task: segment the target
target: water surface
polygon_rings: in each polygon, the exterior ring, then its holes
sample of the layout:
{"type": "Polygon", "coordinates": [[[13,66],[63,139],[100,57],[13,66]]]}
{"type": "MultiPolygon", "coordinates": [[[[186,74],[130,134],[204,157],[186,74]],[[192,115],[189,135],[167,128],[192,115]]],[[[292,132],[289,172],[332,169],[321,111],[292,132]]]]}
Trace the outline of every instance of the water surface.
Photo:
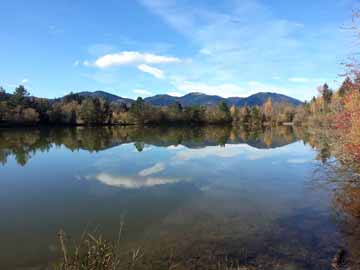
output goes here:
{"type": "Polygon", "coordinates": [[[230,257],[242,264],[262,265],[272,263],[284,269],[329,269],[329,264],[339,245],[339,235],[329,193],[326,189],[314,186],[312,181],[314,170],[320,166],[316,152],[303,142],[300,135],[289,127],[270,130],[248,132],[230,127],[164,128],[105,127],[101,128],[67,128],[7,129],[0,130],[0,223],[0,269],[37,269],[56,259],[59,253],[56,235],[61,227],[76,239],[86,227],[98,227],[108,238],[116,236],[120,220],[126,220],[123,236],[124,246],[139,246],[155,261],[160,261],[167,251],[176,250],[177,256],[189,260],[205,257],[218,258],[230,257]]]}

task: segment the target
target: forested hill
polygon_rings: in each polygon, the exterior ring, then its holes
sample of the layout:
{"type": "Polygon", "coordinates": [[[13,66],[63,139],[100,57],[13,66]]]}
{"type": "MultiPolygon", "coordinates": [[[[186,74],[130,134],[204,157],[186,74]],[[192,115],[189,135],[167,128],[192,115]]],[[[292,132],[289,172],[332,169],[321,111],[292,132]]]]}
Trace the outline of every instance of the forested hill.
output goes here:
{"type": "Polygon", "coordinates": [[[123,103],[129,105],[135,101],[133,100],[128,98],[124,98],[104,91],[96,91],[94,92],[85,91],[77,93],[79,96],[84,97],[98,98],[106,100],[111,103],[123,103]]]}
{"type": "MultiPolygon", "coordinates": [[[[198,105],[209,106],[218,105],[222,101],[224,101],[230,106],[234,105],[239,107],[246,106],[256,106],[254,105],[262,106],[269,98],[275,103],[285,103],[296,106],[303,104],[301,101],[291,97],[284,95],[276,93],[264,92],[260,92],[255,94],[248,97],[236,97],[224,98],[219,96],[213,95],[209,95],[201,93],[190,93],[185,95],[181,97],[177,97],[169,95],[157,95],[145,98],[144,101],[151,105],[158,106],[168,106],[179,102],[183,106],[189,106],[198,105]]],[[[122,97],[102,91],[97,91],[93,92],[82,92],[76,93],[83,97],[96,97],[100,98],[105,99],[110,102],[120,103],[131,104],[134,100],[122,97]]]]}
{"type": "Polygon", "coordinates": [[[241,123],[249,126],[260,127],[264,125],[276,125],[284,123],[301,122],[302,120],[295,117],[297,115],[302,116],[298,113],[304,110],[304,106],[293,106],[302,104],[298,100],[285,96],[273,93],[259,93],[247,98],[234,97],[225,99],[219,96],[212,96],[200,93],[191,93],[181,97],[175,97],[167,95],[159,95],[143,99],[139,97],[135,100],[120,97],[103,91],[74,93],[55,99],[46,99],[31,96],[24,86],[20,85],[9,95],[4,89],[0,87],[0,125],[44,124],[81,125],[113,125],[118,124],[122,125],[175,124],[218,124],[241,123]]]}

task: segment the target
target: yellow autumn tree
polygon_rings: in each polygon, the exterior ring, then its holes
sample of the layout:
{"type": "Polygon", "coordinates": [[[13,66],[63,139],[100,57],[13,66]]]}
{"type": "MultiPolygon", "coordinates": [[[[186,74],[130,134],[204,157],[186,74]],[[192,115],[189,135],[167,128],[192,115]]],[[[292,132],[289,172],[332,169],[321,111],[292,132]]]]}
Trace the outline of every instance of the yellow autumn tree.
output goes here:
{"type": "Polygon", "coordinates": [[[263,107],[263,111],[265,115],[267,121],[271,121],[273,110],[273,105],[272,100],[271,98],[267,98],[269,99],[264,103],[263,107]]]}

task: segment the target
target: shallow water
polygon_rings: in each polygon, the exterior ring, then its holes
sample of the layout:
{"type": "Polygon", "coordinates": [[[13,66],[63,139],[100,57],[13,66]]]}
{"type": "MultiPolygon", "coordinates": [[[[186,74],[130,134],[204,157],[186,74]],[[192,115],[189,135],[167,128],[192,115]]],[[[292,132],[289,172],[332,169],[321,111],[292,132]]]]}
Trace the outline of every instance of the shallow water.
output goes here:
{"type": "Polygon", "coordinates": [[[140,246],[156,261],[160,261],[165,251],[175,249],[179,258],[189,259],[213,256],[232,258],[241,264],[262,265],[273,261],[274,269],[327,269],[338,248],[340,236],[331,202],[331,195],[327,189],[313,184],[314,171],[322,164],[316,159],[317,153],[301,140],[301,136],[289,128],[250,132],[224,127],[158,128],[111,127],[107,128],[0,129],[0,136],[0,236],[0,269],[24,269],[44,266],[59,256],[57,233],[61,227],[70,235],[77,238],[86,227],[97,227],[108,237],[116,236],[120,220],[125,220],[123,239],[125,246],[140,246]]]}

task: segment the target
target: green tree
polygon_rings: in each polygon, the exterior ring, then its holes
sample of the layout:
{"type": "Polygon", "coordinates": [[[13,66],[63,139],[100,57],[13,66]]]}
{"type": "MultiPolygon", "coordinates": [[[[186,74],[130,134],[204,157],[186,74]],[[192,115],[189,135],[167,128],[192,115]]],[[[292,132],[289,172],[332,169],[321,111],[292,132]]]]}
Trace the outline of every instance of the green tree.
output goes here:
{"type": "Polygon", "coordinates": [[[134,144],[135,147],[138,152],[142,152],[145,146],[146,145],[142,142],[138,141],[137,140],[134,144]]]}
{"type": "Polygon", "coordinates": [[[177,122],[185,120],[182,118],[184,117],[183,112],[183,108],[181,104],[182,103],[176,102],[172,104],[164,111],[164,117],[167,121],[172,122],[177,122]]]}
{"type": "Polygon", "coordinates": [[[332,90],[330,90],[329,86],[325,83],[323,86],[321,92],[322,90],[322,96],[324,100],[324,101],[326,104],[330,104],[331,102],[333,93],[332,90]]]}
{"type": "Polygon", "coordinates": [[[130,110],[129,110],[131,114],[134,118],[135,122],[142,124],[145,122],[147,116],[145,110],[146,105],[144,100],[140,97],[138,97],[135,102],[131,105],[130,110]]]}
{"type": "Polygon", "coordinates": [[[0,97],[3,96],[5,96],[6,92],[4,88],[0,86],[0,97]]]}
{"type": "Polygon", "coordinates": [[[141,113],[144,108],[145,104],[145,102],[142,97],[138,97],[134,103],[132,105],[130,109],[131,112],[136,113],[141,113]]]}
{"type": "Polygon", "coordinates": [[[49,118],[49,112],[51,109],[51,105],[48,99],[36,98],[34,104],[33,103],[33,107],[39,114],[40,122],[48,122],[49,118]]]}
{"type": "Polygon", "coordinates": [[[204,121],[205,112],[205,108],[202,106],[193,106],[191,109],[192,114],[191,115],[190,121],[192,122],[199,123],[203,123],[204,121]]]}
{"type": "Polygon", "coordinates": [[[75,93],[71,92],[69,94],[64,97],[64,102],[67,103],[74,101],[79,102],[77,103],[81,103],[82,99],[83,101],[83,97],[82,97],[78,94],[73,94],[75,93]]]}
{"type": "Polygon", "coordinates": [[[222,115],[221,116],[221,122],[230,122],[232,119],[230,109],[225,101],[221,101],[218,106],[218,108],[220,111],[222,115]]]}
{"type": "Polygon", "coordinates": [[[112,123],[111,122],[112,116],[112,112],[110,104],[107,100],[100,100],[100,109],[99,107],[100,112],[100,116],[99,123],[106,124],[112,123]]]}
{"type": "Polygon", "coordinates": [[[259,106],[255,106],[251,107],[251,113],[250,111],[251,116],[251,120],[255,122],[261,121],[261,113],[259,108],[257,107],[259,106]]]}
{"type": "Polygon", "coordinates": [[[218,106],[219,110],[222,112],[226,113],[230,113],[229,107],[228,106],[226,102],[225,101],[221,101],[218,106]]]}
{"type": "Polygon", "coordinates": [[[96,124],[97,122],[97,113],[96,106],[93,99],[89,98],[86,98],[82,103],[80,109],[80,116],[84,123],[84,124],[89,125],[96,124]]]}
{"type": "Polygon", "coordinates": [[[6,99],[6,92],[4,88],[0,86],[0,101],[2,101],[6,99]]]}
{"type": "Polygon", "coordinates": [[[2,121],[6,119],[6,115],[9,109],[6,102],[2,101],[0,101],[0,121],[2,121]]]}
{"type": "Polygon", "coordinates": [[[60,105],[61,104],[54,104],[51,109],[50,109],[48,113],[49,117],[49,119],[50,123],[55,124],[63,123],[62,122],[62,111],[60,105]]]}
{"type": "Polygon", "coordinates": [[[23,85],[18,85],[20,86],[16,87],[14,92],[12,96],[12,101],[13,105],[23,105],[24,102],[27,96],[28,97],[30,95],[28,91],[27,91],[23,85]]]}
{"type": "Polygon", "coordinates": [[[353,83],[349,77],[346,77],[346,78],[339,89],[339,94],[342,98],[343,97],[349,92],[350,92],[353,87],[353,83]]]}

